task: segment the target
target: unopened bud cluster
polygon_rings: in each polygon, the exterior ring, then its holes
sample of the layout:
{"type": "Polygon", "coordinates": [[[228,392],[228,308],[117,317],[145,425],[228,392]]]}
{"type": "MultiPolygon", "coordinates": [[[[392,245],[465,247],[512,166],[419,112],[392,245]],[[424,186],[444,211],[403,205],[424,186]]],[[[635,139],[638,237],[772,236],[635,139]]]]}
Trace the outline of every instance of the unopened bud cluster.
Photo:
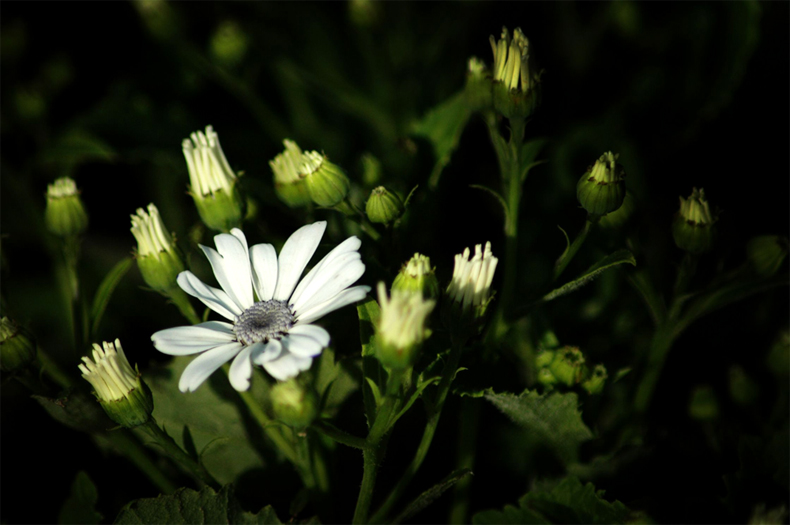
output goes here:
{"type": "Polygon", "coordinates": [[[405,370],[414,364],[419,354],[419,348],[423,341],[429,337],[431,332],[426,326],[428,317],[435,307],[436,302],[431,299],[425,299],[421,294],[402,289],[393,289],[391,297],[388,297],[384,283],[380,282],[377,289],[381,313],[379,322],[376,328],[377,357],[385,368],[396,370],[405,370]]]}
{"type": "Polygon", "coordinates": [[[693,188],[692,194],[686,199],[680,196],[680,208],[672,224],[672,232],[675,243],[681,249],[694,254],[700,254],[708,251],[712,248],[716,232],[714,226],[717,218],[711,210],[703,189],[693,188]]]}
{"type": "Polygon", "coordinates": [[[293,207],[305,205],[310,200],[319,206],[330,207],[340,204],[346,197],[350,188],[350,182],[342,169],[328,160],[326,156],[316,151],[304,152],[292,141],[286,139],[284,143],[286,150],[269,162],[274,174],[275,188],[279,197],[287,204],[293,207]]]}
{"type": "Polygon", "coordinates": [[[88,217],[84,206],[79,196],[79,192],[73,179],[66,177],[57,179],[53,184],[48,185],[46,197],[45,223],[50,232],[60,237],[69,237],[78,235],[87,229],[88,217]]]}
{"type": "Polygon", "coordinates": [[[190,181],[189,191],[194,200],[201,218],[205,225],[214,230],[227,231],[240,225],[244,216],[244,204],[237,187],[237,176],[231,168],[220,145],[218,136],[211,126],[207,126],[205,132],[199,131],[192,133],[188,139],[182,141],[182,150],[187,163],[190,181]]]}
{"type": "Polygon", "coordinates": [[[392,290],[401,290],[413,293],[418,293],[427,299],[434,299],[438,298],[440,291],[439,284],[435,274],[435,269],[431,265],[430,258],[415,252],[413,257],[405,264],[401,268],[393,283],[392,290]]]}
{"type": "Polygon", "coordinates": [[[124,353],[119,340],[117,338],[114,343],[105,341],[102,346],[93,344],[92,360],[88,357],[82,357],[83,363],[79,365],[82,377],[92,384],[95,394],[102,407],[110,418],[123,427],[132,428],[145,424],[150,420],[153,409],[153,398],[149,389],[141,379],[139,373],[132,369],[124,353]]]}
{"type": "Polygon", "coordinates": [[[494,63],[492,71],[493,79],[493,101],[495,109],[504,116],[508,118],[518,117],[525,118],[531,115],[539,102],[539,76],[533,74],[530,68],[529,41],[519,27],[513,31],[512,39],[507,27],[503,27],[500,38],[498,42],[492,34],[489,39],[494,57],[494,63]]]}
{"type": "Polygon", "coordinates": [[[610,152],[606,152],[583,174],[577,184],[577,197],[582,207],[592,216],[603,216],[619,209],[623,203],[626,195],[625,182],[625,173],[623,167],[617,161],[618,156],[610,152]]]}
{"type": "Polygon", "coordinates": [[[146,211],[138,207],[136,214],[131,216],[132,227],[131,231],[137,241],[138,246],[135,254],[138,267],[146,283],[153,289],[162,293],[167,293],[174,288],[177,288],[176,279],[178,274],[185,269],[173,239],[166,229],[158,210],[154,204],[149,204],[146,211]]]}
{"type": "Polygon", "coordinates": [[[491,291],[491,286],[498,259],[492,254],[491,243],[487,242],[484,249],[481,245],[476,245],[474,255],[470,257],[471,253],[469,248],[465,249],[463,253],[456,255],[452,279],[446,291],[446,295],[449,301],[445,302],[443,317],[453,336],[459,338],[469,337],[477,334],[482,327],[488,308],[493,298],[491,291]]]}
{"type": "Polygon", "coordinates": [[[566,346],[555,350],[544,350],[538,353],[536,358],[537,376],[538,381],[546,387],[552,388],[557,385],[568,387],[579,385],[590,394],[597,394],[602,391],[608,376],[606,368],[601,364],[595,365],[592,370],[587,367],[585,357],[578,347],[566,346]]]}

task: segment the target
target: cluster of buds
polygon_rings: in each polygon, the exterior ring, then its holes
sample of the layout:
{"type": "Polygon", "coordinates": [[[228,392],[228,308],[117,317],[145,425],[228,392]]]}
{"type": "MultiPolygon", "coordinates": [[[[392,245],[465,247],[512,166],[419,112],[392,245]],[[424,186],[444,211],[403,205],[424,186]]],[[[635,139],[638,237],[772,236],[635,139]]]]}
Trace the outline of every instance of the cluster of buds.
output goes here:
{"type": "Polygon", "coordinates": [[[319,206],[330,207],[338,205],[345,199],[350,187],[350,182],[342,169],[328,160],[326,156],[316,151],[303,152],[294,142],[286,139],[284,143],[286,150],[275,157],[270,163],[274,176],[274,183],[278,196],[288,205],[294,207],[306,205],[310,200],[319,206]]]}
{"type": "Polygon", "coordinates": [[[519,117],[525,118],[530,116],[539,103],[539,76],[532,73],[529,62],[529,41],[519,27],[514,30],[512,38],[507,28],[503,27],[501,35],[498,42],[492,34],[489,39],[494,57],[494,63],[492,72],[494,84],[493,89],[493,103],[496,110],[507,118],[519,117]]]}
{"type": "Polygon", "coordinates": [[[402,201],[398,195],[388,190],[382,185],[373,189],[369,198],[366,204],[366,213],[370,221],[374,223],[385,224],[389,224],[400,218],[404,211],[404,206],[402,201]]]}
{"type": "Polygon", "coordinates": [[[435,274],[435,269],[431,265],[430,258],[415,252],[413,257],[405,264],[401,268],[392,285],[392,290],[402,290],[412,293],[416,293],[427,299],[437,299],[440,293],[439,284],[435,274]]]}
{"type": "Polygon", "coordinates": [[[205,225],[214,230],[226,232],[240,225],[244,216],[244,205],[237,187],[238,178],[231,168],[220,145],[218,137],[211,126],[207,126],[205,132],[199,131],[192,133],[188,139],[182,141],[182,150],[187,163],[190,181],[189,192],[193,198],[201,218],[205,225]]]}
{"type": "Polygon", "coordinates": [[[711,211],[703,189],[693,188],[692,193],[687,200],[680,196],[680,208],[674,219],[672,226],[672,232],[675,243],[681,249],[694,254],[699,254],[709,251],[712,247],[715,236],[715,230],[714,225],[718,218],[711,211]]]}
{"type": "Polygon", "coordinates": [[[486,242],[484,250],[481,245],[476,245],[474,256],[470,257],[470,249],[466,248],[463,253],[456,255],[453,276],[446,292],[449,301],[445,303],[443,317],[450,330],[452,337],[460,340],[477,334],[482,327],[489,306],[493,298],[491,291],[491,286],[498,259],[492,255],[490,242],[486,242]]]}
{"type": "Polygon", "coordinates": [[[88,216],[84,206],[79,196],[79,192],[73,179],[65,176],[56,180],[48,186],[46,196],[45,222],[49,231],[59,237],[71,237],[81,234],[88,226],[88,216]]]}
{"type": "Polygon", "coordinates": [[[176,282],[177,275],[184,270],[183,262],[171,235],[166,230],[158,210],[154,204],[149,204],[146,211],[141,208],[137,209],[136,215],[131,216],[132,225],[131,230],[138,244],[135,256],[140,271],[146,283],[153,289],[161,293],[168,294],[177,287],[176,282]]]}
{"type": "Polygon", "coordinates": [[[625,184],[625,173],[622,165],[616,162],[619,155],[615,155],[611,152],[606,152],[583,174],[577,184],[577,198],[583,208],[587,211],[590,216],[603,216],[618,210],[623,203],[626,195],[625,184]]]}
{"type": "Polygon", "coordinates": [[[153,409],[153,397],[147,385],[142,381],[139,373],[131,367],[124,353],[119,340],[117,338],[114,343],[105,341],[102,346],[93,344],[93,361],[88,357],[82,357],[83,363],[78,366],[83,376],[93,386],[95,395],[107,415],[116,423],[126,428],[132,428],[145,424],[150,420],[153,409]]]}
{"type": "Polygon", "coordinates": [[[435,307],[436,301],[431,299],[425,299],[421,293],[414,293],[410,290],[393,288],[391,297],[388,297],[384,282],[379,282],[377,290],[381,313],[376,331],[377,343],[377,357],[384,367],[391,370],[406,370],[414,364],[419,354],[420,347],[424,340],[428,338],[431,332],[426,326],[428,317],[435,307]]]}
{"type": "Polygon", "coordinates": [[[550,389],[557,385],[562,385],[566,387],[571,387],[578,384],[591,395],[601,393],[608,377],[607,369],[601,364],[595,365],[591,371],[585,364],[585,358],[579,347],[567,346],[555,350],[542,350],[536,357],[537,376],[538,382],[550,389]]]}

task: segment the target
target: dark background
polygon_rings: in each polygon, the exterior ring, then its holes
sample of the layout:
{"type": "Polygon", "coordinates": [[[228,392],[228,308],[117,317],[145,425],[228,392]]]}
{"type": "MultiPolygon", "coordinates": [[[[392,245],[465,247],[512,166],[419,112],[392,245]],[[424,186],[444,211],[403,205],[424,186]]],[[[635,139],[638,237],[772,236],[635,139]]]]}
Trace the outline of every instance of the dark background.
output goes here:
{"type": "MultiPolygon", "coordinates": [[[[303,148],[323,150],[360,183],[360,155],[368,150],[382,160],[385,184],[403,193],[426,181],[433,159],[428,143],[409,136],[409,123],[463,87],[466,59],[473,54],[491,64],[488,34],[498,35],[502,25],[522,28],[544,73],[542,106],[527,127],[527,135],[547,137],[546,165],[534,170],[526,184],[522,215],[520,287],[532,290],[564,247],[556,224],[573,234],[585,219],[575,200],[575,182],[587,166],[606,149],[619,152],[638,205],[635,224],[646,250],[637,257],[668,288],[680,255],[668,230],[680,196],[702,186],[713,206],[721,209],[717,248],[701,266],[702,276],[743,263],[745,242],[756,234],[788,234],[788,91],[788,3],[569,3],[376,3],[369,24],[354,24],[347,3],[174,3],[164,12],[156,4],[3,2],[0,50],[2,285],[3,311],[33,330],[43,348],[58,349],[65,327],[52,298],[51,256],[46,247],[42,219],[46,185],[60,175],[74,176],[92,220],[83,248],[89,287],[134,246],[127,217],[137,208],[156,201],[168,226],[184,240],[198,219],[188,195],[180,141],[193,131],[212,123],[234,168],[246,171],[242,182],[259,206],[251,237],[284,237],[304,220],[273,198],[268,161],[281,150],[282,138],[295,139],[303,148]],[[228,21],[246,35],[247,51],[234,63],[211,53],[211,38],[228,21]],[[75,135],[91,147],[73,148],[75,135]]],[[[646,425],[644,454],[637,461],[616,463],[613,474],[595,479],[597,487],[661,522],[744,522],[760,501],[774,506],[788,497],[774,485],[756,487],[731,506],[723,478],[739,470],[738,436],[760,433],[778,396],[787,395],[764,368],[766,352],[789,319],[785,288],[751,298],[701,321],[678,341],[668,362],[646,425]],[[686,415],[691,390],[708,383],[725,399],[727,370],[738,363],[762,386],[759,405],[748,413],[724,401],[719,426],[703,426],[686,415]],[[711,444],[710,433],[724,435],[718,449],[711,444]]],[[[53,522],[77,470],[86,470],[99,487],[99,509],[110,522],[122,505],[134,498],[155,496],[157,491],[122,458],[103,455],[84,435],[53,422],[14,381],[4,381],[2,395],[2,522],[53,522]]],[[[441,263],[467,246],[490,239],[502,251],[501,217],[494,201],[468,184],[498,185],[496,161],[483,123],[473,117],[435,193],[427,192],[416,201],[401,238],[400,262],[416,250],[430,255],[445,279],[451,270],[441,263]]],[[[593,286],[547,312],[562,340],[587,348],[612,370],[628,364],[648,321],[645,313],[633,318],[634,330],[602,345],[599,338],[615,324],[605,316],[585,319],[578,313],[598,292],[593,286]]],[[[154,318],[148,314],[156,301],[133,268],[107,312],[103,338],[122,338],[141,366],[159,357],[148,343],[152,331],[182,323],[173,308],[154,318]]],[[[506,429],[481,436],[474,490],[472,511],[515,503],[541,468],[496,456],[506,429]]],[[[338,450],[338,521],[350,516],[362,466],[356,450],[338,450]]],[[[264,496],[244,502],[251,511],[271,502],[285,520],[293,475],[279,473],[286,481],[261,487],[264,496]]],[[[413,413],[391,439],[389,465],[405,463],[414,444],[396,445],[397,437],[423,421],[413,413]]],[[[427,461],[425,479],[439,479],[452,468],[452,446],[427,461]]],[[[455,441],[454,404],[450,404],[433,446],[455,441]]],[[[617,311],[642,308],[632,290],[623,285],[617,311]]],[[[447,497],[419,516],[419,521],[444,521],[447,497]]],[[[508,427],[504,418],[488,405],[483,412],[485,428],[508,427]]],[[[577,271],[592,263],[596,252],[579,255],[577,271]]],[[[396,478],[384,467],[379,486],[384,488],[396,478]]],[[[358,413],[341,413],[351,426],[360,424],[358,413]]],[[[61,353],[65,368],[76,365],[61,353]]]]}

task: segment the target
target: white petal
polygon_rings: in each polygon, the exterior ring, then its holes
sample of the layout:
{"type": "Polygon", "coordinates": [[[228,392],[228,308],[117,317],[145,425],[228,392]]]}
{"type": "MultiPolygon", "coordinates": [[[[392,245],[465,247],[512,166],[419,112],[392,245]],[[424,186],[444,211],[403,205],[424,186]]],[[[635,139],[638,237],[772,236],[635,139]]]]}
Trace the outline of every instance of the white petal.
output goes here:
{"type": "Polygon", "coordinates": [[[190,271],[180,272],[177,278],[178,285],[187,293],[198,299],[211,309],[230,320],[234,320],[239,315],[244,311],[222,290],[208,286],[201,281],[190,271]]]}
{"type": "Polygon", "coordinates": [[[249,389],[252,370],[252,363],[250,357],[253,347],[247,346],[242,349],[236,357],[231,365],[229,372],[229,380],[234,389],[238,391],[245,391],[249,389]]]}
{"type": "Polygon", "coordinates": [[[282,341],[284,347],[288,352],[301,357],[314,357],[320,354],[324,346],[319,341],[308,336],[289,333],[282,341]]]}
{"type": "Polygon", "coordinates": [[[242,310],[249,308],[253,303],[251,280],[250,258],[247,247],[246,239],[240,230],[234,228],[234,234],[220,234],[215,236],[216,250],[200,245],[210,262],[215,276],[221,287],[242,310]]]}
{"type": "Polygon", "coordinates": [[[336,247],[331,251],[315,266],[310,271],[299,284],[291,297],[291,304],[295,305],[299,303],[301,297],[305,294],[311,294],[315,288],[312,284],[314,280],[327,266],[340,257],[348,253],[353,253],[357,251],[361,245],[361,241],[356,237],[352,236],[336,247]]]}
{"type": "Polygon", "coordinates": [[[299,305],[294,304],[294,310],[297,314],[301,311],[306,311],[315,306],[331,299],[355,282],[364,274],[365,266],[360,260],[358,252],[352,252],[343,255],[328,265],[314,278],[310,288],[314,288],[311,293],[305,293],[302,297],[299,305]]]}
{"type": "Polygon", "coordinates": [[[283,381],[296,376],[302,371],[309,369],[312,363],[312,358],[308,357],[300,357],[285,351],[278,359],[264,363],[263,368],[272,376],[278,380],[283,381]]]}
{"type": "Polygon", "coordinates": [[[259,301],[269,301],[272,297],[277,283],[278,271],[277,255],[273,246],[269,244],[256,244],[250,250],[250,255],[252,263],[253,273],[253,284],[259,301]]]}
{"type": "Polygon", "coordinates": [[[322,348],[328,346],[330,341],[330,334],[323,328],[321,326],[309,324],[304,324],[300,323],[290,329],[288,334],[294,334],[308,336],[319,342],[322,346],[322,348]]]}
{"type": "Polygon", "coordinates": [[[194,391],[215,371],[226,362],[235,356],[242,348],[242,343],[233,342],[225,345],[219,346],[202,354],[193,360],[185,369],[179,381],[179,388],[181,392],[194,391]]]}
{"type": "Polygon", "coordinates": [[[367,294],[370,290],[370,286],[357,286],[344,290],[329,300],[314,306],[308,310],[298,315],[297,322],[300,324],[309,323],[316,320],[333,311],[347,305],[364,299],[367,294]]]}
{"type": "Polygon", "coordinates": [[[279,255],[277,285],[272,298],[285,301],[289,299],[304,269],[317,248],[326,228],[326,221],[321,221],[305,226],[297,230],[286,242],[279,255]]]}
{"type": "Polygon", "coordinates": [[[262,365],[264,363],[276,359],[282,352],[282,345],[279,340],[271,340],[267,343],[263,343],[261,342],[251,345],[252,350],[251,357],[252,362],[258,365],[262,365]]]}
{"type": "Polygon", "coordinates": [[[199,325],[178,327],[162,330],[153,334],[151,338],[155,347],[162,353],[179,356],[195,354],[223,344],[229,343],[235,339],[231,324],[217,321],[210,321],[199,325]]]}

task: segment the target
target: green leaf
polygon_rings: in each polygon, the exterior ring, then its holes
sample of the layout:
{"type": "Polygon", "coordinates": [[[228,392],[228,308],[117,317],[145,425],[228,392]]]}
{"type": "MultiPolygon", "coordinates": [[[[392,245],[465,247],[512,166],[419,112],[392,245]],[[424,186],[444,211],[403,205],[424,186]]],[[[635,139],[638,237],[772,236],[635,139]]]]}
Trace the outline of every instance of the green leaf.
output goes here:
{"type": "Polygon", "coordinates": [[[271,505],[264,507],[256,515],[243,510],[232,492],[232,486],[226,485],[217,493],[208,486],[198,492],[187,488],[178,489],[174,494],[136,500],[128,504],[121,510],[114,523],[119,524],[195,524],[193,525],[224,523],[243,524],[278,525],[282,524],[271,505]]]}
{"type": "Polygon", "coordinates": [[[89,433],[102,432],[117,426],[113,421],[109,419],[94,396],[80,390],[71,390],[57,398],[50,398],[45,396],[33,395],[32,397],[56,420],[71,428],[89,433]]]}
{"type": "Polygon", "coordinates": [[[621,264],[630,264],[636,266],[636,261],[630,251],[622,249],[603,258],[583,273],[582,275],[545,295],[539,302],[547,302],[575,291],[587,284],[603,272],[608,269],[621,264]]]}
{"type": "Polygon", "coordinates": [[[593,438],[593,434],[582,420],[578,405],[578,399],[575,393],[557,393],[539,394],[535,391],[526,390],[518,396],[511,393],[496,393],[490,388],[484,391],[460,393],[462,396],[483,397],[490,402],[517,424],[539,441],[554,450],[559,458],[567,465],[577,460],[579,447],[583,442],[593,438]]]}
{"type": "Polygon", "coordinates": [[[647,306],[655,326],[657,326],[663,322],[666,316],[666,306],[663,298],[656,290],[646,268],[632,273],[628,278],[629,283],[637,290],[643,299],[647,306]]]}
{"type": "Polygon", "coordinates": [[[103,516],[94,509],[98,500],[98,495],[96,487],[86,472],[80,470],[76,476],[72,485],[71,492],[69,496],[61,508],[58,519],[58,523],[79,524],[99,524],[103,516]]]}
{"type": "Polygon", "coordinates": [[[448,164],[453,152],[457,147],[463,130],[471,115],[466,103],[464,92],[461,91],[433,108],[418,121],[412,124],[411,131],[413,135],[427,139],[432,145],[436,161],[429,179],[429,187],[436,188],[442,170],[448,164]]]}
{"type": "Polygon", "coordinates": [[[318,359],[316,376],[315,387],[322,401],[322,410],[325,417],[331,417],[335,414],[342,404],[359,386],[354,378],[336,359],[333,348],[329,347],[324,350],[318,359]]]}
{"type": "Polygon", "coordinates": [[[436,500],[446,491],[464,478],[473,474],[471,470],[465,468],[453,472],[441,481],[421,494],[404,509],[393,521],[393,523],[399,523],[409,519],[421,511],[436,500]]]}
{"type": "Polygon", "coordinates": [[[378,404],[376,394],[373,390],[373,384],[378,392],[385,383],[385,378],[383,374],[383,370],[375,356],[376,352],[375,326],[378,324],[380,316],[380,307],[374,298],[369,297],[365,302],[357,306],[360,328],[360,338],[362,346],[363,368],[363,377],[367,380],[362,383],[363,397],[366,417],[369,427],[375,420],[378,404]]]}
{"type": "Polygon", "coordinates": [[[536,166],[547,162],[546,160],[536,161],[537,156],[540,152],[547,142],[547,139],[539,138],[528,141],[522,144],[520,149],[519,156],[520,170],[519,174],[521,185],[525,181],[530,170],[536,166]]]}
{"type": "MultiPolygon", "coordinates": [[[[417,386],[407,402],[396,416],[390,421],[390,426],[393,426],[397,420],[405,414],[416,401],[427,387],[433,384],[440,382],[441,378],[439,375],[420,382],[417,386]]],[[[456,373],[460,370],[460,368],[456,373]]]]}
{"type": "Polygon", "coordinates": [[[508,505],[501,511],[497,510],[484,511],[473,516],[472,523],[478,525],[500,523],[556,523],[579,524],[608,524],[625,523],[630,513],[629,509],[619,501],[611,503],[603,499],[604,491],[596,491],[592,483],[583,484],[575,477],[571,476],[564,479],[550,490],[538,489],[529,492],[519,500],[519,507],[508,505]]]}
{"type": "Polygon", "coordinates": [[[504,218],[504,224],[507,225],[509,221],[509,213],[508,206],[505,200],[499,193],[494,190],[482,185],[473,184],[469,186],[472,188],[479,189],[487,192],[497,199],[503,210],[504,218]]]}
{"type": "Polygon", "coordinates": [[[85,130],[73,129],[58,138],[51,147],[43,152],[40,157],[41,163],[55,165],[62,167],[61,174],[65,176],[71,175],[75,167],[86,162],[112,162],[116,157],[116,152],[107,144],[85,130]]]}
{"type": "Polygon", "coordinates": [[[108,273],[102,281],[97,290],[92,304],[91,313],[92,324],[91,325],[91,339],[94,339],[98,331],[102,317],[112,295],[118,284],[131,267],[133,261],[131,257],[127,257],[118,262],[108,273]]]}
{"type": "MultiPolygon", "coordinates": [[[[179,392],[178,381],[184,369],[193,359],[185,357],[177,357],[165,366],[150,369],[146,374],[146,381],[154,397],[154,417],[179,446],[199,451],[201,461],[221,484],[232,482],[247,470],[264,467],[264,463],[254,446],[244,422],[249,422],[248,412],[222,371],[218,371],[194,392],[186,394],[179,392]],[[191,438],[192,443],[184,443],[185,435],[191,438]],[[183,432],[186,425],[189,429],[188,433],[183,432]]],[[[252,387],[253,396],[262,404],[264,396],[262,390],[264,381],[253,376],[252,387]]],[[[151,439],[141,431],[135,431],[144,443],[151,439]]]]}

